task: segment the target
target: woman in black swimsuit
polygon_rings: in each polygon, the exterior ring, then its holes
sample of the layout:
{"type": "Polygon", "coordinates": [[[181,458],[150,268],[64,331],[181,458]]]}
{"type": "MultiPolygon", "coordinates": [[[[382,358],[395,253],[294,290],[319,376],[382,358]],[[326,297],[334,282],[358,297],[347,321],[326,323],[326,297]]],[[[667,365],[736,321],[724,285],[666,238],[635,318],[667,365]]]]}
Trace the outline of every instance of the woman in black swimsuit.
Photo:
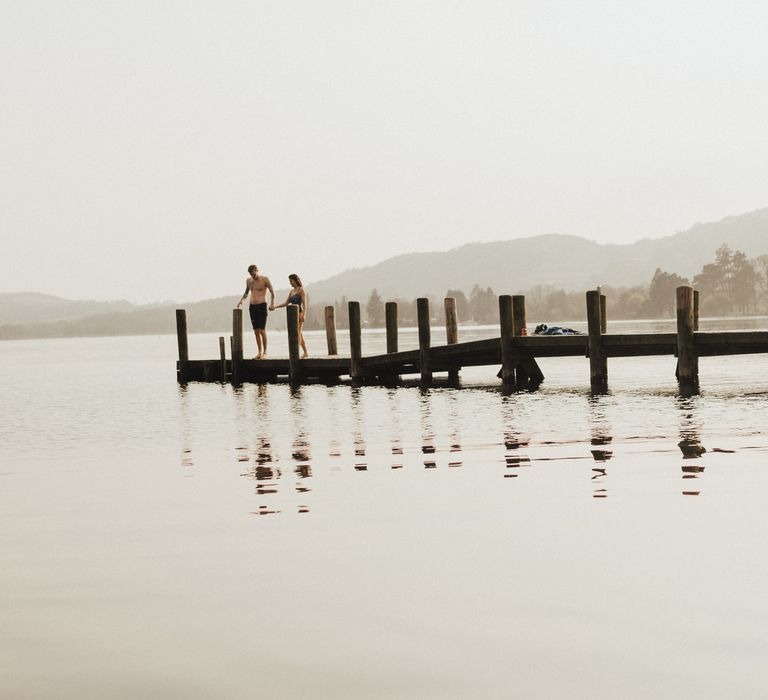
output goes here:
{"type": "Polygon", "coordinates": [[[303,335],[302,330],[305,318],[306,318],[307,302],[306,292],[297,274],[291,274],[288,278],[292,288],[285,302],[274,307],[275,308],[285,307],[289,304],[294,304],[299,306],[299,338],[302,351],[302,359],[308,356],[307,348],[303,335]]]}

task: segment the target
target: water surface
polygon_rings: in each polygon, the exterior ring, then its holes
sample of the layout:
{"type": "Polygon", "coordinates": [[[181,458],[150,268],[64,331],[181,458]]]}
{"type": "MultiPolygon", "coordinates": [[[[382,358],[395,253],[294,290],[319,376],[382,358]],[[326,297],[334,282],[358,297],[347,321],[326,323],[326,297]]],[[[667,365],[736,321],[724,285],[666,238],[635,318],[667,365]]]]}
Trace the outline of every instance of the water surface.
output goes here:
{"type": "MultiPolygon", "coordinates": [[[[188,384],[174,383],[175,337],[150,337],[0,342],[0,697],[17,698],[317,697],[321,698],[612,697],[762,697],[768,694],[765,513],[768,401],[768,356],[701,359],[701,395],[685,398],[676,391],[673,358],[611,359],[609,395],[592,397],[586,358],[541,360],[546,381],[536,393],[504,394],[491,367],[463,371],[463,389],[321,386],[188,384]]],[[[214,335],[192,335],[191,357],[216,357],[218,342],[214,335]]],[[[366,332],[365,352],[380,351],[383,333],[366,332]]],[[[285,335],[271,334],[271,355],[284,354],[285,335]]],[[[462,329],[462,339],[492,335],[494,328],[462,329]]],[[[323,347],[322,334],[309,333],[310,353],[323,347]]],[[[417,344],[414,331],[401,339],[402,349],[417,344]]]]}

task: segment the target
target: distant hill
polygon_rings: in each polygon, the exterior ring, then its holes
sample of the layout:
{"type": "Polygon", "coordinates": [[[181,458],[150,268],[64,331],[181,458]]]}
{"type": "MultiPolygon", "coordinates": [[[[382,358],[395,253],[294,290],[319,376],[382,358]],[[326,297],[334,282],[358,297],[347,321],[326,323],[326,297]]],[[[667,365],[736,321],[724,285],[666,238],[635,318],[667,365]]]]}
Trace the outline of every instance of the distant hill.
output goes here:
{"type": "MultiPolygon", "coordinates": [[[[575,236],[552,234],[512,240],[469,244],[448,251],[404,254],[369,267],[352,269],[307,286],[311,305],[348,298],[365,302],[373,289],[377,289],[383,299],[430,295],[439,298],[449,289],[459,289],[468,294],[475,283],[492,288],[497,294],[525,292],[540,284],[575,292],[599,285],[621,287],[648,285],[657,267],[691,279],[706,263],[711,262],[718,247],[725,243],[751,257],[768,254],[768,208],[710,223],[698,224],[686,231],[658,239],[645,239],[628,245],[604,245],[575,236]]],[[[189,332],[228,331],[231,323],[231,311],[237,299],[230,296],[189,303],[170,302],[139,307],[126,301],[75,301],[37,293],[0,294],[0,339],[18,338],[173,333],[175,328],[174,308],[187,308],[189,332]]],[[[284,314],[276,314],[270,322],[270,328],[284,327],[284,314]]],[[[285,298],[286,290],[275,290],[278,302],[285,298]]]]}
{"type": "Polygon", "coordinates": [[[369,267],[352,269],[307,286],[311,299],[317,302],[334,300],[343,297],[365,300],[374,288],[385,298],[431,295],[439,297],[448,289],[460,289],[468,293],[474,284],[491,287],[498,293],[522,292],[538,285],[549,285],[569,291],[578,291],[599,285],[630,286],[649,283],[657,267],[691,278],[708,262],[713,260],[715,251],[724,243],[750,257],[768,253],[768,208],[710,223],[698,224],[686,231],[658,239],[647,239],[624,245],[599,244],[576,236],[551,234],[513,240],[470,244],[443,252],[416,253],[400,255],[369,267]]]}
{"type": "Polygon", "coordinates": [[[79,301],[64,299],[56,296],[32,292],[20,292],[18,293],[0,293],[0,325],[7,324],[20,324],[32,322],[55,321],[63,321],[81,318],[90,315],[128,311],[135,308],[135,305],[125,300],[111,301],[79,301]]]}

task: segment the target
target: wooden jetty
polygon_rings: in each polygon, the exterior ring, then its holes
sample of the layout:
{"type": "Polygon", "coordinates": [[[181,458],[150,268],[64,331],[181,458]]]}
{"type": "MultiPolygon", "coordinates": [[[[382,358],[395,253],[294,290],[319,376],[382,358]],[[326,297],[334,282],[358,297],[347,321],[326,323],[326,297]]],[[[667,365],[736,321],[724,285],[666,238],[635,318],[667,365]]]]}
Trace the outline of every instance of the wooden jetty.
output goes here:
{"type": "Polygon", "coordinates": [[[177,379],[181,384],[192,381],[241,383],[246,382],[289,382],[296,385],[311,381],[336,382],[346,377],[354,383],[396,384],[405,375],[418,375],[422,385],[431,385],[435,373],[447,373],[449,381],[457,382],[461,368],[480,365],[502,366],[498,375],[504,386],[522,390],[534,390],[545,378],[535,358],[577,356],[589,358],[590,385],[593,392],[599,393],[608,390],[608,358],[665,355],[677,358],[676,376],[682,390],[698,390],[698,357],[768,352],[768,331],[699,332],[698,328],[699,314],[699,294],[689,286],[676,289],[677,329],[675,333],[607,334],[605,296],[598,290],[586,291],[587,333],[582,335],[526,335],[525,296],[499,296],[500,337],[459,343],[455,299],[445,298],[446,342],[442,345],[432,345],[429,299],[417,299],[418,349],[403,351],[398,350],[397,304],[388,301],[385,306],[386,334],[386,354],[363,356],[360,305],[358,301],[349,301],[350,357],[338,356],[334,307],[324,308],[328,356],[299,359],[298,306],[287,306],[289,358],[249,360],[243,358],[243,325],[241,309],[233,309],[230,359],[226,358],[225,337],[219,337],[219,358],[210,360],[190,360],[188,350],[186,312],[182,308],[176,311],[178,346],[177,379]]]}

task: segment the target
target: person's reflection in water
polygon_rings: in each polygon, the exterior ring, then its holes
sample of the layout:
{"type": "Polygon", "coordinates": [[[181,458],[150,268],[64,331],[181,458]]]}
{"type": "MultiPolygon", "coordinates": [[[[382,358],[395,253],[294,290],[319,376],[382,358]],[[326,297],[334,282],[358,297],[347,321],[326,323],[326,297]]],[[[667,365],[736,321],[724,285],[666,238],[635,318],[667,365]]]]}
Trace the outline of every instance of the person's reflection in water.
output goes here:
{"type": "Polygon", "coordinates": [[[500,411],[501,424],[503,428],[504,461],[505,467],[504,478],[518,478],[521,468],[531,466],[531,458],[522,450],[529,445],[530,438],[519,430],[514,419],[514,408],[519,399],[519,395],[511,393],[504,393],[501,397],[500,411]]]}
{"type": "Polygon", "coordinates": [[[427,456],[436,454],[434,430],[432,424],[432,395],[429,388],[423,387],[419,387],[419,396],[421,428],[421,451],[425,456],[423,464],[426,469],[433,469],[437,467],[437,463],[435,459],[427,456]]]}
{"type": "Polygon", "coordinates": [[[698,479],[705,468],[699,460],[707,451],[700,439],[701,426],[696,415],[696,396],[686,396],[677,398],[677,404],[680,411],[680,438],[678,446],[683,456],[684,463],[681,468],[682,472],[682,479],[686,482],[682,491],[682,495],[700,496],[700,489],[691,486],[691,480],[698,479]]]}
{"type": "Polygon", "coordinates": [[[613,451],[607,448],[612,442],[611,428],[607,415],[607,403],[611,400],[610,396],[594,394],[589,397],[589,415],[591,430],[591,453],[595,464],[592,468],[593,498],[606,498],[608,494],[607,485],[607,468],[603,465],[613,457],[613,451]]]}

